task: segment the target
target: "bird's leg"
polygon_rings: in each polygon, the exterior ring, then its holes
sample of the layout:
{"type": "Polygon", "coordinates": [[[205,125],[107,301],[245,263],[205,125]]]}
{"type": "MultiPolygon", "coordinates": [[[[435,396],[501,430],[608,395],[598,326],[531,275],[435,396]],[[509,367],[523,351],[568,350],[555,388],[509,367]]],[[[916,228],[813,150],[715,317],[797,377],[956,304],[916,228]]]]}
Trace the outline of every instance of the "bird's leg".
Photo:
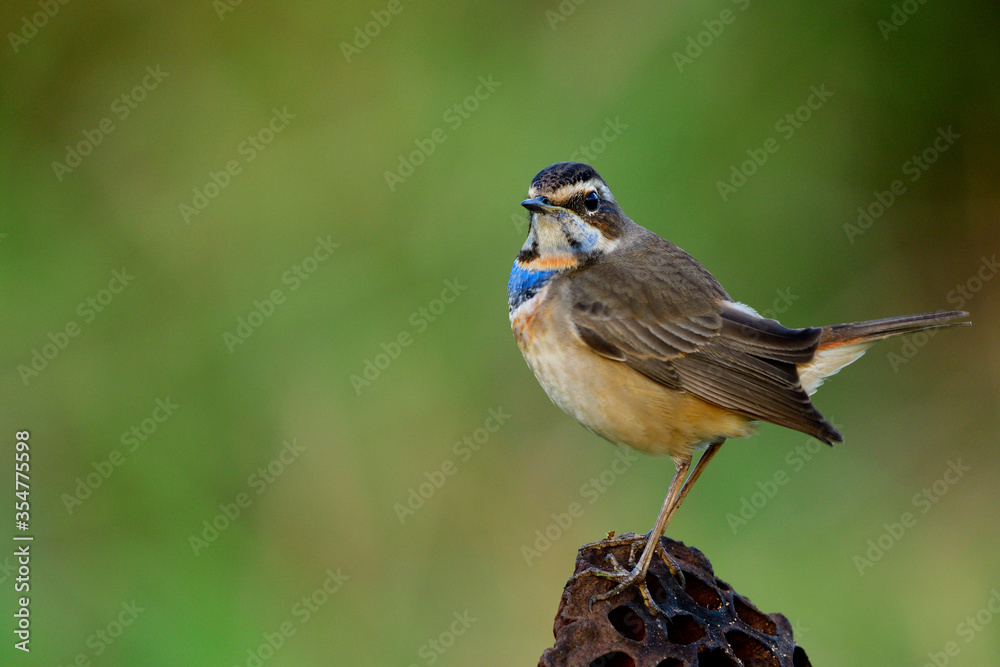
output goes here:
{"type": "MultiPolygon", "coordinates": [[[[697,463],[684,483],[672,505],[666,511],[666,517],[661,517],[663,521],[663,528],[660,532],[656,532],[656,526],[650,535],[639,564],[645,563],[645,568],[641,573],[640,577],[644,578],[651,562],[654,553],[658,551],[669,569],[674,576],[680,575],[682,585],[684,585],[683,573],[661,545],[660,539],[666,527],[709,462],[723,444],[724,439],[710,444],[697,463]]],[[[661,523],[658,517],[657,526],[661,523]]],[[[614,590],[610,593],[614,594],[614,590]]]]}
{"type": "Polygon", "coordinates": [[[682,488],[675,503],[669,512],[666,522],[668,523],[683,501],[709,462],[724,442],[724,439],[710,444],[701,457],[682,488]]]}
{"type": "MultiPolygon", "coordinates": [[[[604,600],[619,594],[632,584],[644,579],[655,553],[659,553],[672,574],[684,576],[660,543],[660,539],[671,519],[709,462],[725,440],[710,443],[689,476],[685,479],[691,460],[675,462],[677,468],[655,526],[645,538],[646,544],[638,563],[631,571],[624,570],[610,555],[615,569],[611,572],[590,568],[574,576],[574,579],[581,576],[597,576],[610,579],[619,583],[612,590],[591,598],[590,605],[596,600],[604,600]]],[[[644,581],[640,582],[640,590],[647,605],[654,614],[656,608],[652,601],[644,581]]],[[[631,566],[638,540],[629,539],[632,546],[629,565],[631,566]]]]}
{"type": "MultiPolygon", "coordinates": [[[[646,571],[659,543],[659,537],[664,531],[672,513],[671,509],[682,489],[690,464],[690,459],[675,461],[676,469],[655,526],[646,538],[646,545],[638,564],[630,571],[620,566],[614,558],[608,554],[615,568],[609,571],[591,567],[574,575],[571,580],[586,576],[595,576],[612,580],[618,583],[610,592],[592,597],[589,604],[591,607],[595,600],[603,600],[618,594],[634,583],[645,577],[646,571]]],[[[650,610],[656,610],[644,581],[640,583],[640,590],[650,610]]],[[[610,546],[605,541],[602,546],[610,546]]],[[[635,539],[628,542],[633,544],[635,539]]],[[[595,543],[595,546],[603,543],[595,543]]]]}

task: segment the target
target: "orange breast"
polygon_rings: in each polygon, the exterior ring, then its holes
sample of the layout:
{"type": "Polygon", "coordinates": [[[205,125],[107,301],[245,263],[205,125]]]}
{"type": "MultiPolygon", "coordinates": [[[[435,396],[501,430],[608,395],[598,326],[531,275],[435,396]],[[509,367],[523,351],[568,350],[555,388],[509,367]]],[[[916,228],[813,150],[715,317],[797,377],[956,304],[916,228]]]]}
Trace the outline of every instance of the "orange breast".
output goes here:
{"type": "Polygon", "coordinates": [[[512,328],[525,358],[543,388],[552,401],[586,427],[616,444],[626,444],[649,453],[688,459],[694,446],[719,437],[745,437],[754,431],[749,419],[725,409],[712,405],[685,392],[669,389],[621,363],[598,355],[575,336],[566,311],[540,293],[539,298],[525,303],[512,317],[512,328]]]}

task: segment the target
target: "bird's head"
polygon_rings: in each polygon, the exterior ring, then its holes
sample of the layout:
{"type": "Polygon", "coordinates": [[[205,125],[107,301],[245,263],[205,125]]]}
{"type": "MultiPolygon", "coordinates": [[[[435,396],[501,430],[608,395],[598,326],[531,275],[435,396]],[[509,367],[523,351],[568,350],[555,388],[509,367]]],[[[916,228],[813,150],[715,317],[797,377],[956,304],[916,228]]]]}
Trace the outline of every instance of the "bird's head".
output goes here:
{"type": "Polygon", "coordinates": [[[533,178],[528,193],[529,198],[520,203],[530,212],[530,231],[517,260],[525,266],[530,265],[539,269],[558,269],[571,268],[615,248],[630,222],[621,210],[604,180],[590,165],[574,162],[561,162],[546,167],[533,178]]]}

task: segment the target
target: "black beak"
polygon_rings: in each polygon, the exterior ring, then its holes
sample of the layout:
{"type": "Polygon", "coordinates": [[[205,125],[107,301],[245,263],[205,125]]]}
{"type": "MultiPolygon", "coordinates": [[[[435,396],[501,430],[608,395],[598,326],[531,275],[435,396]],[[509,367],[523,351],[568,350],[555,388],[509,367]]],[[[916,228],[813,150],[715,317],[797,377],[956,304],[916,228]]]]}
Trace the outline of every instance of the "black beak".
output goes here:
{"type": "Polygon", "coordinates": [[[559,208],[549,203],[546,197],[534,197],[536,198],[527,199],[521,202],[521,205],[532,212],[539,213],[545,213],[559,208]]]}

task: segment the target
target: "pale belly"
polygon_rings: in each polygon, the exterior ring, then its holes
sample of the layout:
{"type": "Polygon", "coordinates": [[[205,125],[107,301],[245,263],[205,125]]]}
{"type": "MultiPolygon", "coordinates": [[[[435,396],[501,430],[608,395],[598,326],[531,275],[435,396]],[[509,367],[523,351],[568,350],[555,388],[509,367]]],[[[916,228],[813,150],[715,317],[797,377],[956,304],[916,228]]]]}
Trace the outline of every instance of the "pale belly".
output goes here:
{"type": "Polygon", "coordinates": [[[536,297],[520,306],[511,317],[512,329],[525,359],[550,399],[587,428],[615,444],[625,444],[653,454],[663,454],[682,459],[690,458],[692,450],[722,438],[744,437],[753,433],[753,425],[747,418],[704,401],[685,392],[669,389],[619,362],[600,356],[583,343],[571,329],[568,319],[545,302],[546,287],[536,297]]]}

